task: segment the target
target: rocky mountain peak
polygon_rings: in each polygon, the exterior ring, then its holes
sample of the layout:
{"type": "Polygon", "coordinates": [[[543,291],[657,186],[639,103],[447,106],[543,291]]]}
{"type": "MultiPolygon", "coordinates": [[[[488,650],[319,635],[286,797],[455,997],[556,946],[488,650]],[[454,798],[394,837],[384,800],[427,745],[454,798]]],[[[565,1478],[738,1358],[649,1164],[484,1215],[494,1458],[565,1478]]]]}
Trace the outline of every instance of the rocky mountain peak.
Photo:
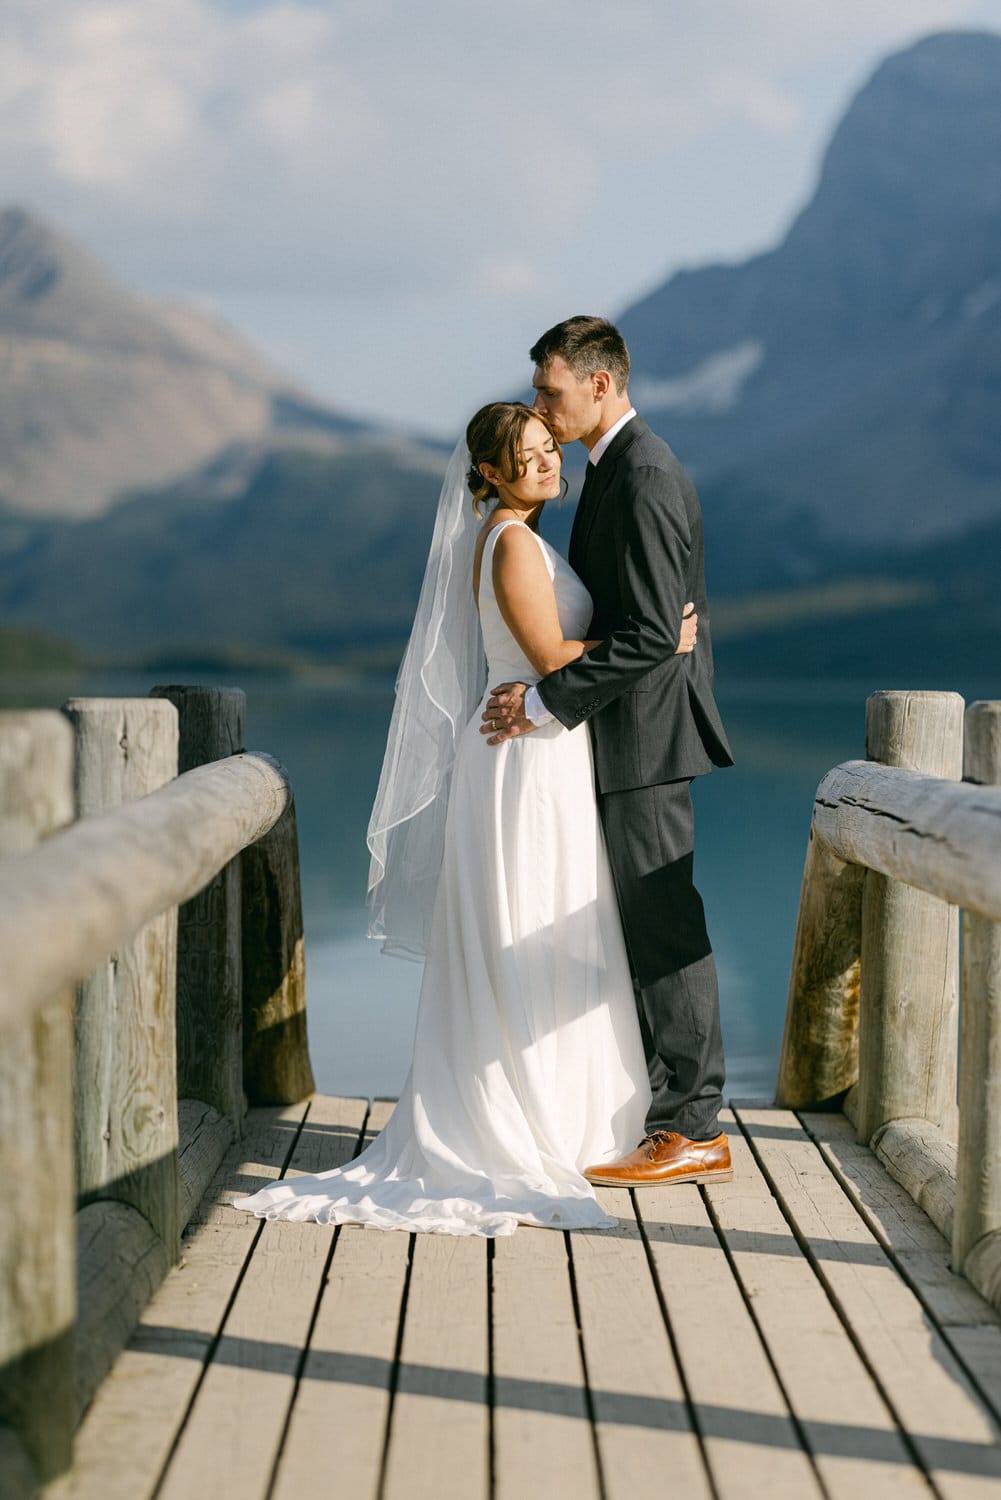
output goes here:
{"type": "Polygon", "coordinates": [[[773,353],[779,345],[814,365],[822,349],[877,336],[903,317],[921,321],[948,313],[959,316],[996,281],[1001,235],[1001,35],[988,32],[951,32],[932,35],[883,61],[848,106],[823,157],[817,188],[779,245],[736,266],[714,265],[677,273],[619,319],[639,373],[685,380],[702,361],[753,342],[773,353]]]}
{"type": "Polygon", "coordinates": [[[23,208],[15,206],[0,210],[0,299],[16,302],[33,302],[50,293],[62,278],[62,265],[52,234],[23,208]]]}
{"type": "Polygon", "coordinates": [[[43,340],[107,355],[217,365],[245,383],[282,389],[290,385],[234,331],[205,312],[185,304],[162,301],[137,293],[115,280],[102,263],[79,244],[24,207],[15,205],[0,210],[0,336],[43,340]]]}
{"type": "Polygon", "coordinates": [[[15,205],[0,210],[0,333],[54,337],[64,340],[109,344],[116,347],[136,343],[147,348],[162,343],[164,334],[140,299],[117,285],[93,256],[24,207],[15,205]]]}
{"type": "Polygon", "coordinates": [[[817,192],[793,226],[780,252],[787,266],[795,265],[797,282],[808,284],[815,309],[824,300],[829,318],[852,323],[884,314],[893,317],[916,299],[967,295],[974,279],[994,273],[1001,222],[1001,36],[992,33],[962,32],[933,35],[884,61],[855,98],[835,132],[825,155],[817,192]]]}
{"type": "Polygon", "coordinates": [[[780,245],[737,266],[712,266],[675,275],[618,320],[633,356],[634,394],[643,411],[692,469],[730,541],[734,576],[746,576],[751,545],[759,545],[761,577],[804,575],[827,564],[831,545],[900,547],[987,523],[997,516],[1001,460],[1001,270],[1001,35],[962,31],[931,36],[883,61],[849,105],[824,156],[818,187],[780,245]]]}
{"type": "Polygon", "coordinates": [[[91,515],[106,509],[123,490],[173,481],[237,444],[257,444],[290,424],[331,431],[352,426],[307,397],[231,328],[197,309],[147,298],[118,283],[92,255],[21,205],[0,209],[0,342],[4,355],[4,385],[0,413],[0,502],[15,510],[53,515],[91,515]]]}

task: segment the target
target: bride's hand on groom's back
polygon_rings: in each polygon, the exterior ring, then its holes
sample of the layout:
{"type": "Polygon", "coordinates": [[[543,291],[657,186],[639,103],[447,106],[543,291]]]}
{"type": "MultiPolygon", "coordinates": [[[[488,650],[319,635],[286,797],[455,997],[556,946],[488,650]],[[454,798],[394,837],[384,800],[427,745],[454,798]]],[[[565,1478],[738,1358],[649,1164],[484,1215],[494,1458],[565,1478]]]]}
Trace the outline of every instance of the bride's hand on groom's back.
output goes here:
{"type": "Polygon", "coordinates": [[[698,618],[693,602],[689,601],[685,604],[681,625],[679,643],[674,654],[689,654],[695,649],[697,638],[698,618]]]}

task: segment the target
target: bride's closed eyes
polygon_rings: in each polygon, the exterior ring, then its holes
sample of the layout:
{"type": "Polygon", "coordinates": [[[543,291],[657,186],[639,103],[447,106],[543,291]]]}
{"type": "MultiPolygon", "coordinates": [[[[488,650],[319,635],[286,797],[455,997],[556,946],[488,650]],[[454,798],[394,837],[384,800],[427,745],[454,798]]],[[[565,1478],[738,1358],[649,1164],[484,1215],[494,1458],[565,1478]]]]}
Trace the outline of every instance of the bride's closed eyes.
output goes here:
{"type": "Polygon", "coordinates": [[[529,461],[541,453],[554,458],[557,454],[556,442],[552,442],[541,450],[531,449],[519,452],[517,456],[520,474],[524,475],[527,471],[529,461]]]}

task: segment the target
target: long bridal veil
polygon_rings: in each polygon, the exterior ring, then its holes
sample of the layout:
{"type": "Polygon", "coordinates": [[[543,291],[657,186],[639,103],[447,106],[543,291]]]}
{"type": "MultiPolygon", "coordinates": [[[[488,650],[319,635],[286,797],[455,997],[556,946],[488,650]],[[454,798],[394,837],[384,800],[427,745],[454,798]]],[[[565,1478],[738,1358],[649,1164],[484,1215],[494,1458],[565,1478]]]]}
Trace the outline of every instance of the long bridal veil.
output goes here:
{"type": "Polygon", "coordinates": [[[379,784],[366,836],[371,856],[368,884],[369,936],[382,940],[382,951],[420,961],[425,955],[442,856],[449,789],[458,740],[485,688],[486,668],[478,617],[472,592],[472,563],[479,523],[465,482],[470,459],[463,437],[449,460],[439,498],[431,545],[412,631],[396,680],[395,701],[379,784]]]}

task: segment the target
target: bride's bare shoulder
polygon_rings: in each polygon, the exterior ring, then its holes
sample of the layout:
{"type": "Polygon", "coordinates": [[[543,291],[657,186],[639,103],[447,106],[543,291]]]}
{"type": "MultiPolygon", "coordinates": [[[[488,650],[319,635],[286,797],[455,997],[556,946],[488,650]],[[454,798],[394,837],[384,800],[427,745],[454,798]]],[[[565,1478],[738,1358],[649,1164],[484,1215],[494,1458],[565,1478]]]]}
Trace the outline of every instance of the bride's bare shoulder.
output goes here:
{"type": "MultiPolygon", "coordinates": [[[[477,536],[474,550],[473,567],[473,576],[474,594],[478,596],[480,574],[484,549],[491,534],[499,528],[506,528],[508,538],[521,531],[529,531],[528,527],[513,517],[491,516],[484,521],[477,536]]],[[[501,548],[502,542],[498,538],[497,548],[501,548]]],[[[505,540],[504,545],[509,546],[510,542],[505,540]]],[[[514,545],[519,546],[517,540],[514,545]]]]}

